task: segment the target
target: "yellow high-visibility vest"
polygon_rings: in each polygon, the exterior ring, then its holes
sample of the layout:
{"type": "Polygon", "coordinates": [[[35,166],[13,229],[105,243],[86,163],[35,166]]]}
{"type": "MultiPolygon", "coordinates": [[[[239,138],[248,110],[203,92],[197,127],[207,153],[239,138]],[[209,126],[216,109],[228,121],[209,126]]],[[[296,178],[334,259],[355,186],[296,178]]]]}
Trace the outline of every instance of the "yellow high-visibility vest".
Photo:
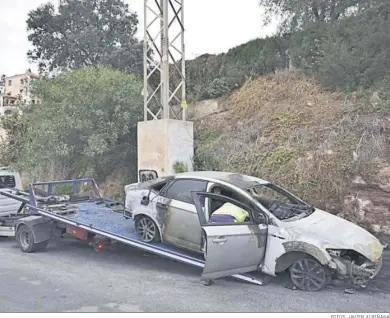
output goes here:
{"type": "Polygon", "coordinates": [[[226,203],[223,205],[212,214],[215,215],[229,215],[234,217],[237,221],[238,222],[244,222],[247,217],[249,217],[249,216],[248,212],[241,208],[233,204],[229,203],[226,203]]]}

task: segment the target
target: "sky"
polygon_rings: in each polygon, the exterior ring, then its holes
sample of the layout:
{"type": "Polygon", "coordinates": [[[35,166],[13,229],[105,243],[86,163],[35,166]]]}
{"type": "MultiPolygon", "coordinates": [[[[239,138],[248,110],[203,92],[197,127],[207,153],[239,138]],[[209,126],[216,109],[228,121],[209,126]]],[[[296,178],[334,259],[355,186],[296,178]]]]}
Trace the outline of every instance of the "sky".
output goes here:
{"type": "MultiPolygon", "coordinates": [[[[276,28],[275,24],[265,27],[262,23],[263,12],[258,0],[185,0],[185,33],[186,57],[190,59],[205,53],[215,54],[227,51],[231,48],[256,38],[272,35],[276,28]]],[[[36,66],[27,61],[26,54],[30,46],[27,39],[26,22],[28,12],[49,1],[47,0],[0,0],[0,73],[9,76],[25,72],[29,68],[36,72],[36,66]]],[[[129,4],[131,10],[138,12],[140,23],[138,33],[139,38],[143,38],[143,6],[144,0],[123,0],[129,4]]],[[[60,0],[48,0],[55,4],[60,0]]]]}

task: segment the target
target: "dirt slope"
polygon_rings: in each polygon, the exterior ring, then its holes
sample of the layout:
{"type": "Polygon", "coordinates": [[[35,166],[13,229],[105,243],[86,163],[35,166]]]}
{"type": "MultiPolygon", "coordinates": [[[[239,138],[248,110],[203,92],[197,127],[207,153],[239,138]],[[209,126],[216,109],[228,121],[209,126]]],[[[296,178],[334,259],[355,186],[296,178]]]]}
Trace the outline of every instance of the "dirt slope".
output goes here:
{"type": "Polygon", "coordinates": [[[200,169],[215,169],[240,172],[265,178],[289,189],[313,204],[330,212],[337,214],[362,225],[373,232],[390,235],[390,165],[388,161],[389,147],[389,119],[378,105],[374,107],[367,98],[361,98],[356,94],[349,98],[341,94],[329,93],[313,80],[295,72],[270,76],[247,82],[241,89],[235,92],[220,106],[227,111],[196,120],[197,163],[200,169]]]}

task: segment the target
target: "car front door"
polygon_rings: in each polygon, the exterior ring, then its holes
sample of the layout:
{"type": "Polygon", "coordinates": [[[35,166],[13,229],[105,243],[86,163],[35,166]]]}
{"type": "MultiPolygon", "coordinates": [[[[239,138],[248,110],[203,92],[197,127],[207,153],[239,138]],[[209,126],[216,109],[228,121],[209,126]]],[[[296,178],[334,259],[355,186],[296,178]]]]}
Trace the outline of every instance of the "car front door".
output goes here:
{"type": "Polygon", "coordinates": [[[202,276],[205,279],[213,279],[257,270],[264,260],[268,233],[267,220],[266,216],[254,206],[221,195],[204,192],[193,192],[192,196],[194,200],[200,223],[206,235],[207,244],[206,251],[206,260],[202,276]],[[249,212],[250,220],[240,223],[236,222],[232,223],[220,222],[212,223],[206,220],[204,212],[204,203],[207,198],[211,201],[216,200],[223,204],[228,203],[233,204],[249,212]]]}

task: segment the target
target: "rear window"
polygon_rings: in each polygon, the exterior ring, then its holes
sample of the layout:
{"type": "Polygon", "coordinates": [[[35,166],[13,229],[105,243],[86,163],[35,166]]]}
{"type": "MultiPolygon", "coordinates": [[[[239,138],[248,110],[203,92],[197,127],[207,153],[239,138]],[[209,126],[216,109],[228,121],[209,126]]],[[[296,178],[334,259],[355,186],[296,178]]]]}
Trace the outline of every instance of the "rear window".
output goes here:
{"type": "Polygon", "coordinates": [[[15,178],[14,176],[10,175],[1,175],[0,178],[0,189],[3,188],[14,188],[16,187],[15,178]]]}

